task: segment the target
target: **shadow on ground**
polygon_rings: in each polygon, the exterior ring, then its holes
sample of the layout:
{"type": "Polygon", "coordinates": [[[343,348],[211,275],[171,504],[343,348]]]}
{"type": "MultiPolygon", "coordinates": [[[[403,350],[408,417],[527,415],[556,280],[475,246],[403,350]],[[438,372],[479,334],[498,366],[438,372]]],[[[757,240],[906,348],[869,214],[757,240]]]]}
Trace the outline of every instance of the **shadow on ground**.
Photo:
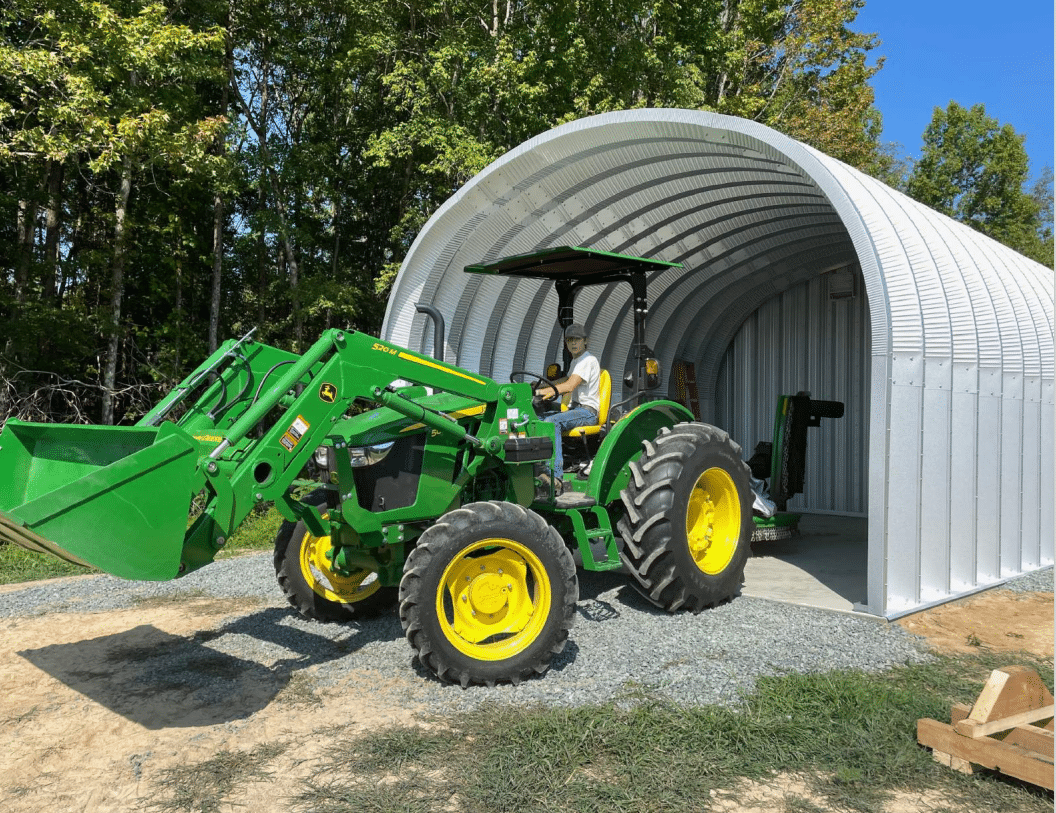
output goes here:
{"type": "Polygon", "coordinates": [[[174,636],[147,623],[109,636],[21,651],[17,654],[67,686],[120,715],[151,730],[211,725],[247,718],[279,698],[295,674],[311,666],[339,659],[374,641],[398,638],[400,626],[384,620],[327,627],[329,635],[316,633],[285,622],[295,615],[289,610],[272,608],[244,615],[216,629],[200,631],[188,636],[174,636]],[[244,635],[249,641],[234,639],[244,635]]]}

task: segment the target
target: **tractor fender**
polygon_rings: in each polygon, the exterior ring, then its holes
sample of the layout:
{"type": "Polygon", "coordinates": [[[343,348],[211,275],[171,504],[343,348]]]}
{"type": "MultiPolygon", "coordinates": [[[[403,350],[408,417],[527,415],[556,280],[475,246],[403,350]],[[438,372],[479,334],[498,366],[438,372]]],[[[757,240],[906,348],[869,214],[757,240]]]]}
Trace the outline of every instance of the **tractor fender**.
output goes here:
{"type": "Polygon", "coordinates": [[[628,463],[638,458],[643,452],[642,441],[654,439],[662,428],[693,420],[695,416],[684,406],[673,401],[659,400],[642,404],[620,419],[609,431],[601,443],[591,467],[586,493],[594,498],[599,505],[608,505],[617,500],[630,478],[628,463]]]}

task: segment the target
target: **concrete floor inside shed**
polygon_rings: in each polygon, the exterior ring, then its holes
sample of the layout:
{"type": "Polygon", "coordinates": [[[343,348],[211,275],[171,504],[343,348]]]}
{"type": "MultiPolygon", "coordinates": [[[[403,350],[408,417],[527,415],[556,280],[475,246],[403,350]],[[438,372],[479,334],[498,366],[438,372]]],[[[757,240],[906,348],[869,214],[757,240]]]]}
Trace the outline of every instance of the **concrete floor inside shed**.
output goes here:
{"type": "Polygon", "coordinates": [[[799,534],[786,541],[753,543],[753,552],[746,565],[742,595],[758,597],[794,604],[847,612],[861,611],[867,600],[867,518],[814,514],[803,514],[799,524],[799,534]]]}

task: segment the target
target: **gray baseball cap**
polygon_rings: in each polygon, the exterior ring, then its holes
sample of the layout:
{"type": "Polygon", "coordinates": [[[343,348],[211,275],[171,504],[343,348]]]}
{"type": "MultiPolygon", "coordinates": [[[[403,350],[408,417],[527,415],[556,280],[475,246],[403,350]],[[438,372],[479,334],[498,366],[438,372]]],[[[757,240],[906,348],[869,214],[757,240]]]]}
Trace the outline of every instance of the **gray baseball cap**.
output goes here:
{"type": "Polygon", "coordinates": [[[577,323],[573,323],[564,329],[564,338],[566,339],[575,337],[587,339],[587,334],[583,326],[577,323]]]}

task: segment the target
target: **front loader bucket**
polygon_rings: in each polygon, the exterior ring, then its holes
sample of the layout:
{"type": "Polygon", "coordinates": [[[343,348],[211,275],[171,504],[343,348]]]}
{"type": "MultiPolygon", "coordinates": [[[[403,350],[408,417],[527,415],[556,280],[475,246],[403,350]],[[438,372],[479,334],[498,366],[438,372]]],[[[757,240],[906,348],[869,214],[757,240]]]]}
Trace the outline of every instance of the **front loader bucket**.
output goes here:
{"type": "Polygon", "coordinates": [[[121,578],[140,580],[167,580],[177,577],[200,449],[195,440],[169,422],[159,427],[115,427],[25,423],[9,419],[0,435],[0,538],[35,551],[45,551],[75,563],[89,565],[121,578]]]}

